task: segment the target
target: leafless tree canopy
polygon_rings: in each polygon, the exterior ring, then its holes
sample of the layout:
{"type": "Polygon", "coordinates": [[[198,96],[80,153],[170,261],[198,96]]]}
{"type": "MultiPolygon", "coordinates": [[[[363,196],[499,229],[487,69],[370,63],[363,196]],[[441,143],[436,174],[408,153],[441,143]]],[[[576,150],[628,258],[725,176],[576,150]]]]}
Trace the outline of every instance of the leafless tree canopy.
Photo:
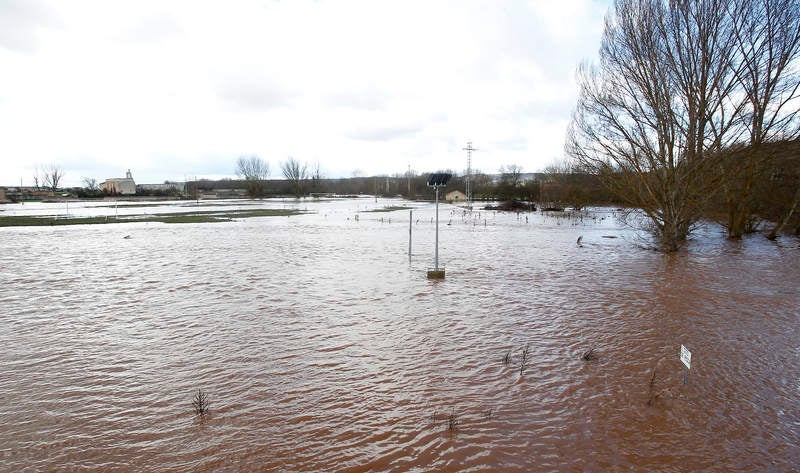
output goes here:
{"type": "Polygon", "coordinates": [[[94,191],[99,190],[99,185],[96,179],[87,177],[82,177],[81,180],[82,183],[84,188],[90,191],[94,191]]]}
{"type": "Polygon", "coordinates": [[[296,196],[300,196],[302,192],[302,183],[308,178],[307,163],[302,164],[298,161],[291,157],[288,157],[286,161],[281,164],[281,169],[284,177],[295,185],[296,196]]]}
{"type": "Polygon", "coordinates": [[[237,161],[237,176],[246,180],[266,180],[270,174],[269,164],[265,161],[257,156],[253,155],[253,156],[244,157],[239,157],[237,161]]]}
{"type": "Polygon", "coordinates": [[[319,162],[318,161],[314,163],[310,172],[310,176],[312,183],[312,192],[318,191],[321,182],[325,177],[324,173],[319,162]]]}
{"type": "MultiPolygon", "coordinates": [[[[677,249],[697,220],[707,198],[721,188],[733,189],[732,166],[722,166],[721,151],[797,133],[798,85],[797,68],[800,0],[616,0],[605,26],[598,65],[582,65],[578,72],[580,94],[567,142],[567,152],[585,168],[601,175],[609,188],[628,203],[643,210],[651,224],[650,229],[666,251],[677,249]]],[[[743,197],[732,190],[732,201],[743,197]]]]}
{"type": "Polygon", "coordinates": [[[753,212],[758,210],[758,203],[753,196],[753,189],[757,181],[763,179],[773,163],[775,155],[764,150],[767,143],[797,138],[800,131],[798,89],[798,56],[800,52],[800,3],[796,0],[750,0],[735,4],[734,16],[736,23],[733,34],[737,102],[735,133],[732,138],[744,144],[739,152],[729,153],[720,165],[725,177],[723,191],[728,210],[726,225],[730,237],[737,238],[752,228],[753,212]]]}
{"type": "Polygon", "coordinates": [[[250,196],[254,198],[259,197],[263,197],[266,191],[266,181],[270,174],[269,164],[264,160],[255,155],[239,157],[237,161],[237,168],[236,172],[239,177],[247,181],[247,191],[250,196]]]}
{"type": "Polygon", "coordinates": [[[522,166],[515,164],[510,164],[508,165],[504,165],[499,168],[500,173],[502,182],[510,187],[514,188],[518,186],[521,182],[522,166]]]}
{"type": "Polygon", "coordinates": [[[59,166],[53,163],[52,164],[41,166],[41,178],[43,187],[55,192],[59,187],[64,175],[63,169],[59,166]]]}

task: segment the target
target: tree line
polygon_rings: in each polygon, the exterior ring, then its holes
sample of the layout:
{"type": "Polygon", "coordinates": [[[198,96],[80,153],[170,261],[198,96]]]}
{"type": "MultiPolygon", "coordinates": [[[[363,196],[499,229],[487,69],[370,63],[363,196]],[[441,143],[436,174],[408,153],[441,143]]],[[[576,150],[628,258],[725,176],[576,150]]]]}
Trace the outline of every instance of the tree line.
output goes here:
{"type": "MultiPolygon", "coordinates": [[[[236,173],[240,180],[200,181],[200,190],[228,189],[233,188],[246,190],[247,195],[252,198],[272,197],[279,195],[293,195],[299,197],[311,194],[319,194],[400,196],[411,199],[433,199],[433,190],[427,186],[428,172],[420,173],[412,171],[397,174],[366,177],[356,175],[349,178],[326,178],[319,164],[309,165],[290,158],[280,164],[280,172],[284,179],[270,179],[270,167],[267,161],[257,156],[244,156],[237,159],[236,173]]],[[[556,184],[565,178],[548,178],[543,185],[539,179],[523,179],[523,167],[513,164],[501,166],[497,174],[492,175],[477,171],[470,174],[470,186],[473,200],[515,200],[540,201],[543,196],[559,200],[563,193],[556,184]]],[[[446,188],[465,191],[466,187],[466,175],[449,169],[436,171],[449,173],[454,176],[446,188]]],[[[586,194],[584,201],[596,201],[598,196],[594,194],[586,194]]],[[[570,199],[573,206],[578,205],[578,199],[570,199]]],[[[599,190],[600,186],[597,181],[593,187],[599,190]]],[[[575,179],[567,178],[570,183],[575,179]]]]}
{"type": "Polygon", "coordinates": [[[784,201],[780,215],[774,215],[777,225],[768,233],[772,239],[792,217],[800,199],[795,187],[798,173],[797,142],[800,131],[797,114],[800,109],[798,53],[800,49],[800,0],[616,0],[606,17],[598,64],[584,64],[578,69],[579,97],[565,147],[573,168],[598,177],[618,199],[641,210],[646,217],[645,226],[666,251],[678,250],[699,220],[712,214],[725,226],[729,238],[738,238],[754,229],[760,214],[775,212],[775,201],[784,201]],[[767,197],[776,188],[782,188],[788,195],[767,197]]]}

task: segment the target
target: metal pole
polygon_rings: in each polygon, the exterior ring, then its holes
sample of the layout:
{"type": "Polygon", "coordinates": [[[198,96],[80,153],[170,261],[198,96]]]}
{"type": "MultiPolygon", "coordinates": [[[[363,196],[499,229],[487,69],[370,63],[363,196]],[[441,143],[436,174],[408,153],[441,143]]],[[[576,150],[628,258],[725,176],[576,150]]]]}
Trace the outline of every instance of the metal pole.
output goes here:
{"type": "Polygon", "coordinates": [[[467,144],[467,147],[461,149],[468,151],[468,155],[467,169],[466,182],[467,208],[472,209],[472,197],[470,181],[471,175],[471,151],[477,151],[478,149],[472,147],[472,143],[470,140],[467,144]]]}
{"type": "Polygon", "coordinates": [[[410,200],[411,196],[411,174],[410,161],[408,164],[407,180],[408,190],[408,197],[410,200]]]}
{"type": "Polygon", "coordinates": [[[436,219],[435,242],[435,270],[437,271],[439,270],[438,263],[438,231],[439,225],[438,202],[439,188],[437,185],[435,188],[435,192],[436,206],[435,204],[436,212],[436,219]]]}
{"type": "Polygon", "coordinates": [[[408,250],[409,262],[411,261],[412,249],[412,232],[413,214],[413,210],[409,210],[409,233],[408,250]]]}

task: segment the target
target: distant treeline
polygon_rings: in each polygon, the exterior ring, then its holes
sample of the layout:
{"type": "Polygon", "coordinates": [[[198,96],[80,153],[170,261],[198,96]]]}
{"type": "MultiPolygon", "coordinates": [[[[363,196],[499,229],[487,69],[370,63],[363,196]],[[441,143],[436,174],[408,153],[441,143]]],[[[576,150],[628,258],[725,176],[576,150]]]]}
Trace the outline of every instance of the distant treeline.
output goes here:
{"type": "MultiPolygon", "coordinates": [[[[185,183],[182,189],[137,190],[137,196],[193,199],[211,195],[219,198],[234,197],[256,198],[339,195],[376,195],[384,197],[400,196],[407,199],[434,200],[434,190],[427,186],[428,173],[385,176],[339,178],[321,178],[307,177],[298,181],[287,179],[260,179],[255,187],[252,179],[197,180],[185,183]]],[[[589,206],[609,205],[630,206],[608,183],[607,176],[583,171],[579,166],[561,163],[549,167],[540,173],[523,174],[518,166],[503,166],[500,174],[473,173],[470,177],[470,189],[474,201],[520,201],[536,203],[543,207],[580,209],[589,206]]],[[[770,158],[762,161],[769,166],[757,173],[759,179],[742,183],[721,181],[704,200],[702,216],[725,226],[729,218],[728,189],[731,185],[748,186],[751,209],[746,231],[755,232],[766,228],[765,222],[780,223],[784,231],[800,235],[800,212],[796,211],[800,203],[800,140],[767,143],[761,145],[758,152],[770,158]]],[[[734,167],[742,154],[752,153],[750,149],[743,147],[725,151],[718,158],[725,167],[734,167]]],[[[453,171],[447,171],[454,175],[443,191],[459,190],[466,193],[466,176],[453,171]]],[[[112,195],[97,189],[73,188],[70,193],[74,196],[84,198],[100,198],[112,195]]]]}
{"type": "MultiPolygon", "coordinates": [[[[560,173],[536,173],[533,178],[523,179],[521,173],[507,173],[496,175],[479,173],[470,175],[470,189],[474,201],[486,201],[519,200],[533,202],[544,202],[579,208],[586,205],[616,203],[597,177],[588,174],[560,173]]],[[[334,194],[339,195],[377,195],[383,197],[399,196],[409,199],[434,200],[434,190],[427,186],[428,173],[411,176],[380,176],[366,177],[307,179],[301,182],[301,196],[334,194]]],[[[246,195],[252,187],[249,181],[242,179],[202,180],[187,183],[185,194],[190,197],[196,188],[200,194],[220,193],[224,196],[234,194],[246,195]]],[[[260,186],[258,195],[247,195],[255,198],[264,198],[296,195],[296,183],[285,179],[268,179],[260,186]]],[[[466,176],[448,170],[453,176],[439,197],[454,189],[466,193],[466,176]]]]}
{"type": "MultiPolygon", "coordinates": [[[[750,146],[740,146],[718,153],[719,169],[710,168],[706,179],[709,184],[706,188],[708,192],[699,203],[699,216],[728,228],[731,217],[730,195],[733,190],[744,192],[748,203],[748,209],[742,231],[747,234],[763,231],[772,239],[776,236],[775,231],[800,235],[800,140],[762,143],[755,152],[750,146]],[[748,172],[734,173],[726,171],[748,165],[758,167],[748,172]],[[757,156],[745,161],[742,156],[757,156]],[[721,176],[725,169],[725,179],[721,176]]],[[[612,184],[616,182],[607,175],[583,173],[579,165],[565,163],[560,166],[554,166],[550,173],[544,173],[545,179],[539,186],[539,201],[554,202],[557,206],[578,208],[588,205],[610,204],[628,206],[633,204],[619,196],[626,195],[612,184]]]]}

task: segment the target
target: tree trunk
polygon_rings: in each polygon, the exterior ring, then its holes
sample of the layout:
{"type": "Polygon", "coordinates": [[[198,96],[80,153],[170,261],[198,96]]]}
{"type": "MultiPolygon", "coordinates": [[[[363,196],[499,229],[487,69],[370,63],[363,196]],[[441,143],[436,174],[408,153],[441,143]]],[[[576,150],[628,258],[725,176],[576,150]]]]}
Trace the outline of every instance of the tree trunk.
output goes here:
{"type": "Polygon", "coordinates": [[[792,202],[789,207],[787,211],[776,225],[766,237],[770,240],[774,240],[777,238],[778,234],[783,228],[791,217],[800,203],[800,188],[798,188],[796,192],[792,202]]]}

